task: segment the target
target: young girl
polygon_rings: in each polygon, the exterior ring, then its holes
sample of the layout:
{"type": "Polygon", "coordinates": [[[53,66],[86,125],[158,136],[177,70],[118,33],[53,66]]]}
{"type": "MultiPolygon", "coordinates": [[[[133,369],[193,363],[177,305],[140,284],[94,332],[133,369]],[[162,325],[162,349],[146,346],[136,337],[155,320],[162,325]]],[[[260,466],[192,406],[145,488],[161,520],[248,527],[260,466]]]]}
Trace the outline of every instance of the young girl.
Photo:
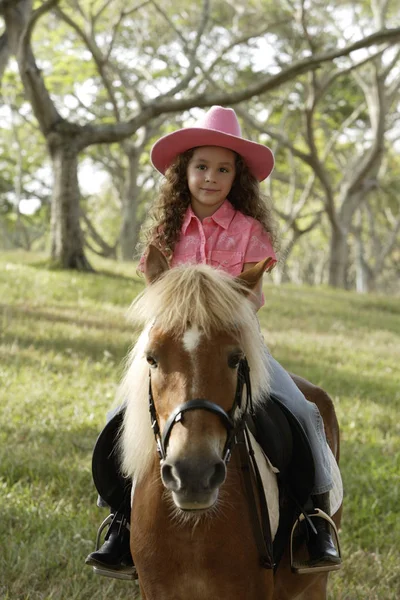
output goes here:
{"type": "MultiPolygon", "coordinates": [[[[259,182],[268,177],[274,166],[273,154],[269,148],[242,138],[235,111],[214,105],[194,127],[184,128],[163,137],[152,147],[151,157],[153,166],[166,177],[153,211],[154,223],[147,233],[147,243],[157,245],[169,260],[171,267],[184,263],[206,263],[236,276],[269,256],[268,271],[277,263],[274,248],[276,239],[270,211],[260,193],[259,182]]],[[[329,491],[332,487],[328,450],[322,420],[316,405],[307,401],[289,375],[275,359],[268,354],[268,360],[271,366],[271,394],[276,397],[296,415],[308,436],[315,464],[315,479],[312,499],[314,507],[330,514],[329,491]]],[[[104,575],[127,568],[134,569],[129,550],[129,513],[124,515],[113,509],[115,516],[102,547],[87,558],[86,563],[98,567],[104,575]]],[[[309,539],[310,569],[329,570],[338,568],[340,558],[332,539],[329,526],[323,518],[315,518],[316,534],[312,532],[309,539]]],[[[253,300],[257,311],[263,304],[261,281],[253,300]]],[[[138,267],[143,270],[145,252],[138,267]]]]}

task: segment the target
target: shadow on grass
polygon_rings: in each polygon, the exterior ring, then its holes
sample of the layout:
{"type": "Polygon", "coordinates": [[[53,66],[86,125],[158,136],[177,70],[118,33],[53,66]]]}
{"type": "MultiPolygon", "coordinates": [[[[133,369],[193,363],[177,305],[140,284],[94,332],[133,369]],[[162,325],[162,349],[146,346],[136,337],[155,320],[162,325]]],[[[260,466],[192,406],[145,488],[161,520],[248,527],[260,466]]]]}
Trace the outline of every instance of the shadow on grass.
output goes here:
{"type": "MultiPolygon", "coordinates": [[[[105,317],[96,319],[92,318],[84,318],[76,316],[67,316],[56,312],[52,312],[50,306],[48,311],[43,310],[43,308],[21,307],[17,307],[13,305],[0,304],[0,312],[3,310],[7,317],[18,318],[24,320],[34,319],[34,321],[41,320],[51,323],[64,323],[69,325],[92,329],[117,331],[124,332],[128,330],[133,329],[128,322],[122,322],[125,318],[121,317],[121,324],[116,324],[115,320],[107,322],[105,317]]],[[[55,310],[60,311],[65,310],[71,312],[71,306],[64,307],[56,304],[55,310]]],[[[75,310],[81,314],[82,310],[77,306],[75,310]]]]}
{"type": "Polygon", "coordinates": [[[340,466],[345,490],[343,528],[345,537],[352,546],[362,548],[371,552],[378,552],[383,555],[391,549],[398,546],[400,535],[400,485],[398,480],[399,458],[388,453],[383,453],[381,444],[371,442],[367,443],[346,439],[342,441],[340,466]]]}
{"type": "Polygon", "coordinates": [[[387,313],[392,315],[396,315],[400,317],[400,304],[398,298],[392,298],[385,296],[379,299],[367,296],[363,296],[365,297],[360,301],[357,295],[356,297],[351,296],[349,302],[349,306],[353,308],[356,311],[376,311],[383,314],[387,313]]]}
{"type": "Polygon", "coordinates": [[[261,325],[265,332],[273,331],[279,334],[279,331],[287,332],[296,327],[304,333],[315,332],[319,334],[350,330],[354,335],[358,331],[364,335],[376,331],[383,331],[400,335],[400,319],[396,318],[400,313],[400,304],[397,298],[384,297],[379,298],[347,293],[345,297],[338,296],[334,290],[327,291],[303,288],[293,290],[289,288],[267,287],[263,289],[266,295],[266,306],[258,312],[261,325]]]}
{"type": "MultiPolygon", "coordinates": [[[[77,460],[90,461],[91,450],[98,433],[96,426],[73,424],[72,429],[42,428],[38,424],[31,431],[31,438],[42,451],[32,450],[29,440],[16,444],[16,439],[12,441],[12,450],[0,464],[2,469],[14,463],[15,469],[9,485],[9,500],[2,510],[1,530],[3,539],[9,539],[2,552],[2,559],[8,579],[7,584],[16,595],[21,580],[25,585],[29,582],[30,598],[100,598],[100,591],[108,582],[91,578],[93,574],[84,566],[84,558],[93,548],[97,526],[107,513],[95,507],[95,493],[89,470],[76,464],[77,460]],[[58,581],[64,581],[64,595],[53,592],[58,581]],[[17,503],[14,498],[20,491],[21,495],[17,503]],[[79,587],[76,594],[72,585],[79,587]],[[17,486],[20,481],[22,485],[21,491],[17,486]],[[33,499],[26,494],[35,494],[33,499]]],[[[345,440],[343,444],[341,465],[345,488],[344,516],[341,536],[347,550],[352,552],[358,548],[370,553],[378,552],[383,556],[398,542],[399,513],[399,489],[393,486],[397,466],[389,457],[383,455],[377,442],[360,443],[345,440]]],[[[125,583],[112,588],[133,596],[134,588],[125,583]]],[[[9,427],[4,430],[6,439],[17,438],[18,429],[9,427]]],[[[26,598],[17,595],[9,598],[26,598]]]]}
{"type": "MultiPolygon", "coordinates": [[[[341,395],[362,397],[378,404],[386,406],[392,410],[396,405],[395,397],[399,398],[399,391],[398,382],[383,372],[380,375],[364,373],[351,373],[331,365],[325,366],[322,360],[317,359],[311,365],[309,360],[295,359],[292,356],[290,360],[282,360],[282,365],[288,370],[309,380],[316,385],[320,386],[331,396],[341,396],[341,395]]],[[[396,402],[400,405],[400,398],[396,402]]]]}
{"type": "Polygon", "coordinates": [[[4,453],[0,466],[0,471],[10,487],[21,481],[28,482],[40,481],[49,483],[54,480],[60,481],[65,479],[79,481],[79,474],[82,475],[82,469],[80,465],[82,460],[91,468],[91,457],[94,445],[101,429],[96,423],[91,426],[78,424],[70,428],[62,427],[42,427],[40,421],[26,426],[9,425],[5,423],[2,424],[1,438],[9,441],[6,447],[4,443],[4,453]]]}
{"type": "Polygon", "coordinates": [[[131,282],[136,285],[142,283],[144,287],[145,282],[144,277],[139,279],[136,273],[136,268],[132,274],[133,275],[126,275],[118,273],[113,272],[108,270],[103,270],[101,269],[96,271],[96,274],[112,279],[119,280],[127,282],[131,282]]]}
{"type": "MultiPolygon", "coordinates": [[[[53,261],[50,259],[43,259],[41,260],[24,262],[25,265],[38,270],[46,270],[54,272],[69,273],[79,274],[81,276],[104,276],[108,278],[128,282],[133,281],[131,282],[137,283],[136,279],[139,277],[136,271],[136,267],[132,267],[132,275],[126,275],[122,273],[117,273],[108,269],[96,268],[87,271],[81,270],[67,270],[61,267],[58,263],[53,261]]],[[[118,264],[116,260],[116,265],[118,264]]]]}
{"type": "Polygon", "coordinates": [[[7,495],[7,502],[3,503],[0,524],[0,539],[9,541],[2,546],[0,557],[0,598],[37,600],[45,598],[83,600],[114,598],[136,597],[134,584],[124,582],[115,582],[94,577],[91,569],[83,564],[87,554],[94,550],[97,528],[107,514],[107,510],[100,510],[96,505],[97,494],[91,476],[91,459],[92,449],[99,432],[97,426],[74,424],[71,429],[55,428],[42,428],[39,423],[24,431],[19,428],[6,425],[2,428],[2,434],[9,445],[1,444],[3,455],[0,460],[0,482],[7,495]]]}
{"type": "MultiPolygon", "coordinates": [[[[0,351],[4,364],[16,365],[16,361],[37,364],[43,364],[28,356],[13,352],[9,353],[7,349],[17,345],[18,350],[28,349],[42,350],[41,361],[44,353],[53,353],[65,355],[65,362],[61,365],[59,361],[53,365],[53,370],[59,372],[65,371],[69,373],[78,369],[73,359],[86,357],[96,362],[102,361],[106,351],[114,363],[120,363],[136,341],[136,335],[132,332],[128,331],[121,335],[98,339],[95,335],[89,333],[72,338],[67,332],[65,334],[53,331],[51,338],[41,338],[31,329],[21,333],[5,332],[2,336],[2,342],[6,347],[5,351],[0,351]]],[[[46,359],[46,368],[50,368],[51,362],[46,359]]]]}
{"type": "Polygon", "coordinates": [[[6,507],[2,514],[3,533],[10,536],[10,541],[2,551],[0,582],[0,592],[6,590],[10,595],[0,596],[12,600],[39,600],[50,598],[57,600],[90,600],[112,599],[139,598],[137,588],[133,582],[123,582],[96,577],[85,563],[86,556],[94,550],[97,528],[106,513],[94,507],[75,506],[75,510],[63,510],[63,505],[59,503],[55,510],[44,502],[35,512],[30,505],[19,506],[17,514],[11,505],[6,507]]]}
{"type": "MultiPolygon", "coordinates": [[[[134,340],[127,339],[119,341],[113,340],[105,342],[96,340],[83,339],[66,339],[60,336],[53,340],[42,339],[38,339],[33,335],[25,335],[16,340],[14,336],[4,335],[3,340],[11,346],[17,341],[18,349],[29,348],[41,349],[45,352],[51,352],[60,353],[65,355],[65,361],[61,363],[58,361],[53,363],[47,359],[46,362],[46,370],[58,373],[75,374],[79,368],[74,361],[81,359],[85,356],[94,362],[99,363],[104,359],[104,352],[111,354],[113,364],[119,365],[125,357],[133,344],[134,340]]],[[[25,355],[9,354],[0,351],[1,360],[3,365],[9,364],[11,367],[17,364],[38,365],[43,371],[43,355],[40,361],[25,355]]]]}

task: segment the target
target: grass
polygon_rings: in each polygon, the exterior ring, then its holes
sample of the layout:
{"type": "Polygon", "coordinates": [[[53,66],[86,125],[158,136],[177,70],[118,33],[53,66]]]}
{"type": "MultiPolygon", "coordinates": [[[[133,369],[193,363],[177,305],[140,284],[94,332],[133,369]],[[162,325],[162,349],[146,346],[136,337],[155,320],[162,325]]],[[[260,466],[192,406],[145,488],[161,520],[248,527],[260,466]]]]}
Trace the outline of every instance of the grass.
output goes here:
{"type": "MultiPolygon", "coordinates": [[[[97,526],[106,513],[96,508],[90,469],[92,447],[113,399],[122,368],[122,361],[135,336],[124,320],[127,307],[143,285],[132,265],[118,265],[105,261],[97,261],[98,275],[48,270],[41,257],[17,253],[0,253],[0,426],[0,599],[8,600],[84,600],[135,597],[132,584],[95,577],[82,561],[93,548],[97,526]]],[[[343,570],[331,576],[329,600],[397,600],[400,596],[400,303],[398,298],[367,296],[329,289],[288,286],[276,287],[265,284],[266,305],[259,315],[265,338],[274,356],[287,368],[324,387],[334,399],[342,431],[341,465],[345,489],[345,509],[341,537],[345,562],[343,570]]]]}

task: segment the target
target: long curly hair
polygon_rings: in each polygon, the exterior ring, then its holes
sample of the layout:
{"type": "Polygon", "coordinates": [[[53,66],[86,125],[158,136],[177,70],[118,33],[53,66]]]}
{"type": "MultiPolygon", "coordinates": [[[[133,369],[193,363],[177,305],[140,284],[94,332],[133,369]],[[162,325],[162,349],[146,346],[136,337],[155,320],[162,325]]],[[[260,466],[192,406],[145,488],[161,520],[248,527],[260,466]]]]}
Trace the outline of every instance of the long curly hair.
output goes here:
{"type": "MultiPolygon", "coordinates": [[[[165,172],[165,178],[154,206],[150,212],[151,224],[144,232],[143,251],[150,244],[156,245],[164,254],[168,260],[172,258],[175,246],[178,240],[186,211],[191,201],[191,197],[187,180],[187,167],[196,147],[178,155],[165,172]]],[[[251,173],[241,156],[235,153],[235,161],[236,173],[228,198],[233,207],[245,215],[250,216],[260,222],[269,234],[274,250],[278,251],[277,227],[269,201],[261,192],[259,182],[251,173]]]]}

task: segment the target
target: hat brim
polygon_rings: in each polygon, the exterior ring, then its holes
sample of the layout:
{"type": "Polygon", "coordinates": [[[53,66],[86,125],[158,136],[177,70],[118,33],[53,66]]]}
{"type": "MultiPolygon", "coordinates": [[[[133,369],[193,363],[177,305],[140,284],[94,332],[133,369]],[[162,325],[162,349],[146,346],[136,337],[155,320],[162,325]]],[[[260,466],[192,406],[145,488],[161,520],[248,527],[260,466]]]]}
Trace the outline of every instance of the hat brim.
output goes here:
{"type": "Polygon", "coordinates": [[[269,176],[273,169],[274,165],[274,160],[273,153],[267,146],[215,130],[203,128],[184,128],[162,137],[155,143],[151,151],[151,160],[153,165],[160,173],[164,174],[167,169],[172,163],[178,155],[190,149],[202,146],[215,146],[227,148],[241,155],[251,172],[258,181],[262,181],[269,176]]]}

